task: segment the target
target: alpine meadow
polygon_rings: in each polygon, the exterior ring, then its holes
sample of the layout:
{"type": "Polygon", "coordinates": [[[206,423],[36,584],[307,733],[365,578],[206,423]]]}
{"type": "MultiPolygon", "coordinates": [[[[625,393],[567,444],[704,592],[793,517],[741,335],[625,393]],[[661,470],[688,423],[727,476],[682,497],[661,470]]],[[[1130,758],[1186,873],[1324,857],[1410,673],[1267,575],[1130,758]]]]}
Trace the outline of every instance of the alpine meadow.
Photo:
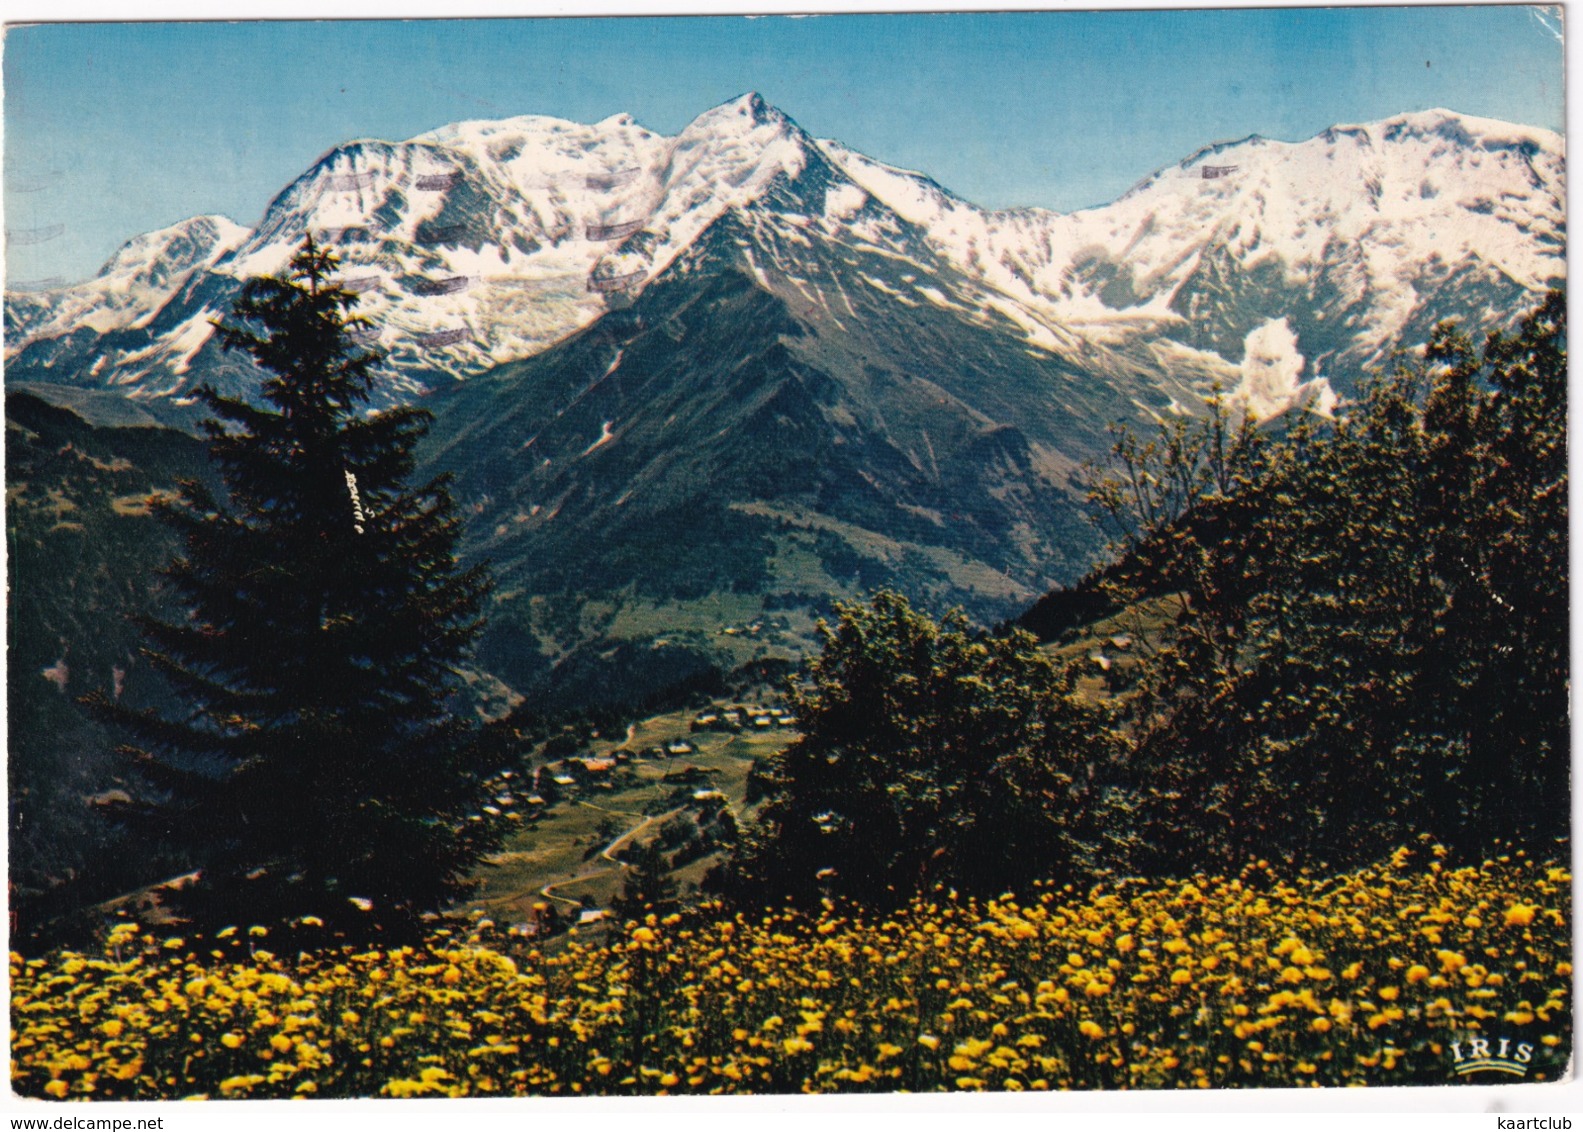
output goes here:
{"type": "MultiPolygon", "coordinates": [[[[206,214],[147,231],[80,282],[17,283],[17,262],[60,236],[27,212],[71,194],[71,163],[34,193],[8,147],[5,300],[11,1089],[53,1101],[1452,1086],[1567,1080],[1573,1052],[1565,138],[1539,125],[1411,108],[1276,141],[1200,139],[1111,201],[1073,211],[980,205],[840,141],[817,137],[758,92],[724,101],[661,133],[678,80],[592,125],[546,113],[338,142],[275,192],[255,225],[206,214]]],[[[959,28],[964,73],[996,28],[1396,19],[1396,10],[819,17],[807,21],[724,22],[742,44],[884,26],[898,36],[959,28]]],[[[627,34],[608,19],[483,21],[529,55],[552,35],[627,34]]],[[[701,76],[713,20],[639,20],[657,51],[688,47],[701,76]]],[[[105,25],[95,35],[294,35],[293,25],[105,25]]],[[[1380,84],[1413,108],[1446,80],[1437,69],[1380,84]]],[[[9,28],[8,87],[31,66],[32,29],[9,28]]],[[[884,136],[877,100],[850,102],[854,136],[884,136]]],[[[409,25],[372,23],[364,30],[396,58],[409,25]]],[[[28,89],[8,90],[7,131],[27,129],[28,89]]],[[[982,121],[982,144],[1009,150],[1018,135],[982,121]]],[[[207,161],[224,167],[231,142],[210,138],[207,161]]],[[[922,129],[890,125],[899,153],[922,129]]]]}

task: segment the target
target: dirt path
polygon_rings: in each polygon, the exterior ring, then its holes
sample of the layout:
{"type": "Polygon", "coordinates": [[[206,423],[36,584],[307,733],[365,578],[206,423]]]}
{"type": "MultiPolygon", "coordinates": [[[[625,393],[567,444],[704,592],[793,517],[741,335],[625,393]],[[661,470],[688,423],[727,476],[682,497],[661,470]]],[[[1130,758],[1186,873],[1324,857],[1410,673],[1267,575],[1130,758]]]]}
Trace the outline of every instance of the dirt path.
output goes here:
{"type": "Polygon", "coordinates": [[[679,808],[670,810],[662,814],[645,817],[627,812],[611,810],[579,799],[577,804],[616,816],[641,818],[638,824],[615,838],[599,852],[598,857],[611,863],[612,867],[581,870],[575,875],[546,885],[539,890],[538,895],[575,907],[581,907],[581,902],[555,894],[555,889],[601,877],[628,867],[614,856],[617,852],[651,825],[665,820],[683,811],[679,808]]]}

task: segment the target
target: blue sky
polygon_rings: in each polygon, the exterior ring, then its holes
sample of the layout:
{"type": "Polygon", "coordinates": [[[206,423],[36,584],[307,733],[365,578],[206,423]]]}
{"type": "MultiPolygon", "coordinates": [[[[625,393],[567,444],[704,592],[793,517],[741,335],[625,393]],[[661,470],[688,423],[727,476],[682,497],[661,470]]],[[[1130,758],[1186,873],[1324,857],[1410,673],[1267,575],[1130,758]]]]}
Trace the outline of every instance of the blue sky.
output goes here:
{"type": "Polygon", "coordinates": [[[538,113],[591,122],[625,110],[654,130],[673,134],[699,113],[747,90],[757,90],[816,136],[834,137],[878,159],[923,171],[967,199],[989,206],[1038,205],[1067,210],[1110,201],[1146,174],[1211,141],[1258,134],[1294,141],[1336,124],[1436,106],[1560,130],[1563,124],[1562,54],[1552,10],[1511,6],[1188,10],[588,19],[13,25],[4,40],[6,228],[35,242],[7,241],[8,277],[19,282],[89,276],[125,239],[191,215],[216,211],[251,226],[274,194],[325,150],[354,137],[404,138],[453,120],[538,113]]]}

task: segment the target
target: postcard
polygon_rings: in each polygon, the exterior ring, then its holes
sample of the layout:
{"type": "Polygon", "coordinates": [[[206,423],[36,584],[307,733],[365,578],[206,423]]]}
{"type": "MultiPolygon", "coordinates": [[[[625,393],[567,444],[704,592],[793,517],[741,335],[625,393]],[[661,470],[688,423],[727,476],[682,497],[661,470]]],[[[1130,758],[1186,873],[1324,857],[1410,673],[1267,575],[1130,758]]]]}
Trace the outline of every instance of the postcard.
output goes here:
{"type": "Polygon", "coordinates": [[[1557,6],[1403,7],[409,16],[405,11],[9,23],[4,38],[9,1018],[14,1103],[297,1099],[329,1120],[334,1101],[838,1096],[855,1105],[925,1093],[994,1113],[1030,1098],[1245,1097],[1362,1087],[1370,1100],[1561,1111],[1574,1049],[1563,25],[1557,6]]]}

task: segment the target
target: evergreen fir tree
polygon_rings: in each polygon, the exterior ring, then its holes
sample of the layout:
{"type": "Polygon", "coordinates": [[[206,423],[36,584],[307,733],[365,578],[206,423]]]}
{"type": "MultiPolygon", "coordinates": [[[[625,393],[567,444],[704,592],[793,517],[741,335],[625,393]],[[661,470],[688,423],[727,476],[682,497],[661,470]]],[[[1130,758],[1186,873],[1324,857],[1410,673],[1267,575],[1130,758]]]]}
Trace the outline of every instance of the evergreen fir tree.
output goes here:
{"type": "Polygon", "coordinates": [[[142,619],[147,658],[191,709],[179,720],[99,703],[137,739],[124,750],[161,794],[130,808],[126,816],[152,824],[157,835],[184,848],[202,878],[182,895],[183,910],[199,924],[259,923],[311,914],[354,934],[401,931],[463,893],[468,869],[498,842],[498,829],[481,811],[492,754],[480,728],[456,715],[457,669],[481,628],[480,610],[491,586],[484,568],[460,569],[455,558],[460,529],[444,476],[418,488],[406,486],[431,415],[414,407],[364,413],[379,355],[356,346],[356,295],[332,281],[338,261],[309,237],[282,276],[250,279],[219,330],[223,347],[248,353],[267,374],[258,404],[199,390],[214,418],[204,423],[209,450],[231,498],[221,502],[193,481],[161,513],[184,540],[184,552],[164,572],[190,614],[184,622],[142,619]]]}

